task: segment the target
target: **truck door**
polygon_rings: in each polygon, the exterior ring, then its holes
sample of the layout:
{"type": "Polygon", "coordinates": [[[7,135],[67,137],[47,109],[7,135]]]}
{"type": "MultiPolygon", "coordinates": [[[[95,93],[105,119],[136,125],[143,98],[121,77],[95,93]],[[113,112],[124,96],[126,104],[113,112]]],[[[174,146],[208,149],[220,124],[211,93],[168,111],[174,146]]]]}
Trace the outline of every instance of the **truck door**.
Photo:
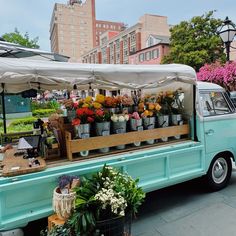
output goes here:
{"type": "Polygon", "coordinates": [[[228,96],[225,92],[221,91],[200,91],[200,100],[202,109],[202,113],[204,121],[204,125],[205,147],[207,154],[220,152],[225,150],[234,149],[236,144],[236,136],[235,138],[236,130],[236,113],[234,112],[234,108],[230,102],[228,96]]]}

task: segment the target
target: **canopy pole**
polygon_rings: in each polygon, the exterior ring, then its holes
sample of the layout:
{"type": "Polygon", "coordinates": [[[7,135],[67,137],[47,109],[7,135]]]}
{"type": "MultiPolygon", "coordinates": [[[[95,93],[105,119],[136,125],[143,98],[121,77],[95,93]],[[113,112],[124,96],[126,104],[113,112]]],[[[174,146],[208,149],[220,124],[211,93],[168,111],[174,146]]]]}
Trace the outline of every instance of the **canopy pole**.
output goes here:
{"type": "Polygon", "coordinates": [[[5,85],[6,84],[2,83],[2,88],[3,90],[1,94],[2,96],[2,108],[3,118],[3,122],[4,134],[8,133],[7,132],[6,125],[6,117],[5,102],[5,92],[4,91],[5,85]]]}

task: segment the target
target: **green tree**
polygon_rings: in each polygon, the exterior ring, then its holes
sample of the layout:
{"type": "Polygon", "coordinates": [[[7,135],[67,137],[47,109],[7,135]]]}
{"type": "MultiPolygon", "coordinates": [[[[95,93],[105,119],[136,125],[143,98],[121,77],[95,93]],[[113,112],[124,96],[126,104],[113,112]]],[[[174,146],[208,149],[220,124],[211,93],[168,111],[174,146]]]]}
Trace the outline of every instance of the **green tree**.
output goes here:
{"type": "Polygon", "coordinates": [[[162,63],[180,63],[189,65],[193,67],[198,71],[205,63],[209,64],[213,62],[218,61],[224,62],[226,59],[223,49],[221,40],[217,33],[218,27],[222,24],[222,20],[213,18],[213,10],[201,16],[194,17],[189,21],[183,21],[179,24],[174,26],[170,31],[171,32],[170,45],[170,53],[162,59],[162,63]]]}
{"type": "Polygon", "coordinates": [[[14,32],[8,33],[4,33],[6,34],[2,35],[2,38],[8,42],[19,44],[23,46],[25,46],[31,48],[39,48],[38,41],[39,38],[37,37],[33,39],[30,39],[29,36],[28,32],[27,32],[23,35],[19,32],[17,28],[15,28],[14,32]]]}

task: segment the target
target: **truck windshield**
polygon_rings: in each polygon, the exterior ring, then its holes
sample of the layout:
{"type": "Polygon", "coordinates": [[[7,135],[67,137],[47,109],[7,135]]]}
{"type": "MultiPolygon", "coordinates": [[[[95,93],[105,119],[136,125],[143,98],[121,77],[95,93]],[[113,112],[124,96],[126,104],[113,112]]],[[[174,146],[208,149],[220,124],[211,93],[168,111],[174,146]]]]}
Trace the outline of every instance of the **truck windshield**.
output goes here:
{"type": "Polygon", "coordinates": [[[202,110],[203,116],[211,116],[227,114],[232,112],[232,110],[224,94],[225,93],[219,92],[205,91],[200,93],[200,99],[202,110]]]}

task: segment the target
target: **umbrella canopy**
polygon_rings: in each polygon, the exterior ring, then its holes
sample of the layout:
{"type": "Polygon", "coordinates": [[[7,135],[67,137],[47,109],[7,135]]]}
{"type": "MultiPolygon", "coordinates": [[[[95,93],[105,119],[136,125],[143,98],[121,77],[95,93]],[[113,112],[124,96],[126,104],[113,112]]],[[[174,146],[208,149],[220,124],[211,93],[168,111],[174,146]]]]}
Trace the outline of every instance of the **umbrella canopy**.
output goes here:
{"type": "MultiPolygon", "coordinates": [[[[142,89],[160,87],[176,81],[192,84],[196,84],[196,74],[193,68],[185,65],[176,64],[162,65],[123,65],[101,64],[85,64],[62,62],[40,61],[20,59],[0,58],[0,84],[4,84],[4,93],[16,93],[33,88],[38,89],[39,87],[46,90],[55,89],[72,89],[75,84],[77,85],[78,89],[85,89],[90,87],[94,88],[111,89],[129,88],[132,89],[142,89]]],[[[0,93],[3,89],[3,88],[0,88],[0,93]]]]}
{"type": "Polygon", "coordinates": [[[38,49],[34,49],[26,47],[16,44],[3,41],[0,40],[0,57],[15,58],[27,58],[35,60],[57,61],[66,62],[67,62],[69,58],[69,57],[58,54],[40,50],[38,49]]]}

